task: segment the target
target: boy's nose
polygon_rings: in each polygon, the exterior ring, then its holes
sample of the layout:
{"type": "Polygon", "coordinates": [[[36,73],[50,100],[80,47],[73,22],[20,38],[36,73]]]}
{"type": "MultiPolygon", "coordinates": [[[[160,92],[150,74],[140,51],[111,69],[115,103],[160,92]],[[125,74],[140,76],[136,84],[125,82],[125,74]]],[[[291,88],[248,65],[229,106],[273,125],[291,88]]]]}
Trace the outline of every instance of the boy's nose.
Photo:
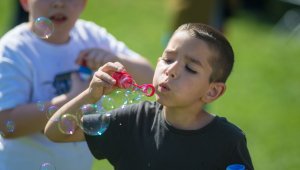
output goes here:
{"type": "Polygon", "coordinates": [[[64,0],[53,0],[53,4],[52,2],[53,7],[57,7],[55,8],[59,7],[62,7],[64,4],[64,0]]]}
{"type": "Polygon", "coordinates": [[[180,68],[179,64],[177,61],[175,62],[171,64],[170,64],[166,71],[166,75],[171,77],[172,78],[177,78],[179,76],[180,68]]]}

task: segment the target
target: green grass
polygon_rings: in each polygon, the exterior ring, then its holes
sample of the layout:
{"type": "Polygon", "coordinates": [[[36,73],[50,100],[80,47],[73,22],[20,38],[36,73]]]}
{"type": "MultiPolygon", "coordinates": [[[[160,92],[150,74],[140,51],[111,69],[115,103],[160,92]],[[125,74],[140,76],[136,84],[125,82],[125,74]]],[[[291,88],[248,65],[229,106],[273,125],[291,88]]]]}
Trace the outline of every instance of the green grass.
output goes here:
{"type": "MultiPolygon", "coordinates": [[[[300,166],[299,157],[300,149],[299,145],[300,141],[300,136],[298,130],[300,127],[300,114],[298,114],[300,99],[300,83],[299,78],[300,72],[299,41],[293,40],[288,40],[286,35],[275,34],[271,32],[272,27],[261,23],[254,19],[243,14],[231,19],[228,23],[226,29],[226,34],[231,42],[235,51],[236,59],[235,66],[232,74],[228,81],[228,86],[227,91],[224,96],[210,107],[211,111],[219,115],[224,116],[244,130],[247,136],[248,146],[251,153],[255,169],[262,170],[276,169],[293,170],[298,170],[300,166]]],[[[163,49],[161,38],[167,30],[170,19],[170,14],[166,7],[164,1],[134,0],[100,0],[89,0],[88,5],[81,18],[94,21],[105,27],[120,40],[122,40],[130,47],[148,58],[154,66],[157,58],[161,53],[163,49]]],[[[11,17],[13,12],[11,0],[0,0],[1,13],[0,18],[0,36],[6,31],[12,21],[11,17]]],[[[93,169],[96,170],[102,169],[109,170],[113,168],[106,161],[95,161],[93,169]]]]}

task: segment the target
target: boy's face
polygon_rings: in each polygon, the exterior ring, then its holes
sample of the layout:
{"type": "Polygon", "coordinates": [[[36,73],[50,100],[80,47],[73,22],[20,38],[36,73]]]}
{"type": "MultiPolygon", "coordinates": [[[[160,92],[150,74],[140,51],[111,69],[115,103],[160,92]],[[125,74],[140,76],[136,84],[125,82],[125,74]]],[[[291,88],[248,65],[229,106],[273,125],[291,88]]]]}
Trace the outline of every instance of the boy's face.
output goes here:
{"type": "Polygon", "coordinates": [[[86,0],[20,0],[21,3],[24,9],[29,12],[29,20],[32,25],[36,18],[41,17],[41,16],[49,18],[53,22],[55,29],[55,33],[59,35],[69,34],[69,32],[72,28],[79,17],[81,13],[85,6],[86,0]]]}
{"type": "Polygon", "coordinates": [[[208,103],[212,101],[211,96],[216,95],[215,87],[214,83],[210,83],[209,79],[212,72],[212,68],[209,63],[209,59],[214,55],[213,51],[209,48],[205,42],[201,40],[191,36],[186,31],[179,31],[174,34],[171,39],[162,55],[159,59],[156,68],[153,80],[153,83],[156,89],[156,93],[157,101],[168,107],[184,107],[192,105],[197,106],[202,103],[208,103]]]}

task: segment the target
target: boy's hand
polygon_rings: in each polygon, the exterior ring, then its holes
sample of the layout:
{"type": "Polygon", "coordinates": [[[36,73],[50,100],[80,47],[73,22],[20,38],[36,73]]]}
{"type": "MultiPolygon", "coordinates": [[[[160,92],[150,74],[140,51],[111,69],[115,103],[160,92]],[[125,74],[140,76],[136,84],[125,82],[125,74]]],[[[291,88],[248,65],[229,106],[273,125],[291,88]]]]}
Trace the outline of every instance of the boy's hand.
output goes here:
{"type": "Polygon", "coordinates": [[[77,64],[82,65],[84,59],[86,61],[87,67],[88,67],[94,71],[95,71],[100,67],[106,63],[109,62],[116,62],[118,58],[117,57],[117,56],[111,53],[100,48],[92,48],[88,49],[81,51],[76,61],[77,64]]]}
{"type": "Polygon", "coordinates": [[[117,71],[122,71],[124,70],[124,66],[118,62],[113,62],[115,63],[109,62],[108,62],[97,70],[94,74],[90,84],[89,87],[89,92],[93,97],[94,99],[99,100],[101,96],[109,93],[117,87],[115,85],[116,81],[115,79],[111,77],[111,74],[117,71]]]}

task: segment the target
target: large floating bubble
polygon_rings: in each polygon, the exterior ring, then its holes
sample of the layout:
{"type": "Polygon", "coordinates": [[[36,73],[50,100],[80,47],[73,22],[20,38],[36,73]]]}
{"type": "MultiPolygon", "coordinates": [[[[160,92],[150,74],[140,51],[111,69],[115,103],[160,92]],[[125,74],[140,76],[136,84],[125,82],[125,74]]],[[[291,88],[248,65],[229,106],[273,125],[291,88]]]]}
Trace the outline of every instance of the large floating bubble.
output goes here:
{"type": "Polygon", "coordinates": [[[43,39],[47,39],[53,34],[54,30],[54,25],[51,20],[45,17],[39,17],[34,21],[33,28],[33,32],[39,37],[43,39]]]}
{"type": "Polygon", "coordinates": [[[110,115],[108,114],[103,110],[99,110],[97,106],[98,105],[89,104],[85,104],[87,105],[83,105],[80,109],[80,112],[77,114],[79,125],[86,134],[93,135],[93,136],[97,135],[101,135],[106,131],[109,126],[110,122],[110,115]],[[84,115],[88,115],[95,116],[99,119],[98,120],[97,122],[93,121],[83,121],[83,124],[81,119],[84,115]]]}
{"type": "Polygon", "coordinates": [[[69,135],[74,134],[75,130],[76,130],[77,120],[75,116],[71,114],[64,114],[60,117],[58,127],[60,131],[64,134],[65,134],[69,135]]]}

